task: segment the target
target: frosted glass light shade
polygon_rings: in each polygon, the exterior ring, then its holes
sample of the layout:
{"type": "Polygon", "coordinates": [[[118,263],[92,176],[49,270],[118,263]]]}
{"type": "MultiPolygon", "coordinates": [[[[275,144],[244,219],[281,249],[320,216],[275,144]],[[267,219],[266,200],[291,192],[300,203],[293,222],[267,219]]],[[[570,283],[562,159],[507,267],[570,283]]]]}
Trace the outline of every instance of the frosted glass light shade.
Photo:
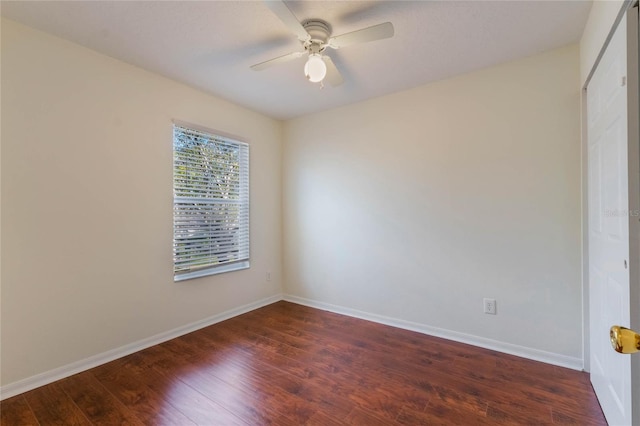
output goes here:
{"type": "Polygon", "coordinates": [[[304,71],[305,75],[309,81],[316,83],[321,81],[325,78],[327,70],[326,66],[324,62],[319,54],[311,54],[304,67],[304,71]]]}

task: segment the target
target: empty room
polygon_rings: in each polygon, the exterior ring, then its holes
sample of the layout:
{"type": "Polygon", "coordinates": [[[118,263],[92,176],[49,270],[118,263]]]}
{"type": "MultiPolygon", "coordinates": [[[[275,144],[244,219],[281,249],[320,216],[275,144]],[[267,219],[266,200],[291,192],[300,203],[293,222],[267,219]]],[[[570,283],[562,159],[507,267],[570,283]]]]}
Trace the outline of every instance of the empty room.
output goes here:
{"type": "Polygon", "coordinates": [[[546,1],[0,1],[0,39],[0,424],[5,425],[93,424],[170,425],[460,425],[505,424],[640,425],[640,135],[638,0],[546,1]]]}

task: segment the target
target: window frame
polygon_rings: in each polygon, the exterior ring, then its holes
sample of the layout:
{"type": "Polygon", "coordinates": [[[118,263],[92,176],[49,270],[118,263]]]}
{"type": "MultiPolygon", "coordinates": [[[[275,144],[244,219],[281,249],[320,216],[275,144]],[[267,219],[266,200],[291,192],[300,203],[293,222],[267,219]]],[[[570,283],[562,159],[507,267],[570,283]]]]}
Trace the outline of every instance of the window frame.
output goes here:
{"type": "MultiPolygon", "coordinates": [[[[172,243],[173,261],[173,272],[174,282],[176,282],[250,268],[251,251],[250,238],[250,144],[242,138],[212,129],[186,122],[173,120],[172,131],[172,145],[173,207],[172,211],[173,233],[172,243]],[[177,258],[176,245],[176,216],[178,200],[186,197],[176,196],[176,128],[180,128],[200,134],[223,143],[237,146],[246,156],[246,171],[239,170],[240,178],[246,179],[246,196],[244,200],[239,200],[240,209],[244,212],[238,215],[246,215],[245,226],[239,227],[239,232],[244,233],[246,237],[246,257],[239,260],[226,262],[193,269],[183,272],[176,271],[177,258]]],[[[240,180],[238,192],[242,194],[242,184],[240,180]]],[[[214,197],[206,198],[201,199],[210,200],[224,199],[214,197]]],[[[242,163],[238,166],[242,168],[242,163]]]]}

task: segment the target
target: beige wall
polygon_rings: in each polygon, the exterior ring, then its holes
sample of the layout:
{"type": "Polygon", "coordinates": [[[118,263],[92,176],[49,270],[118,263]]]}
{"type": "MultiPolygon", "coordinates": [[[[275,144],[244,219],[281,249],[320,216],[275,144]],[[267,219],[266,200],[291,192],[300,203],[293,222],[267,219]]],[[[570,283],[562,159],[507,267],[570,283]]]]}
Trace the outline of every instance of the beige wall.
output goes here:
{"type": "Polygon", "coordinates": [[[10,21],[2,20],[2,265],[2,386],[279,293],[281,289],[281,123],[172,81],[10,21]],[[177,283],[172,278],[172,118],[193,123],[245,138],[251,145],[251,269],[177,283]],[[272,281],[265,281],[266,270],[271,270],[272,281]]]}
{"type": "Polygon", "coordinates": [[[569,357],[582,359],[581,313],[579,51],[576,45],[361,103],[285,122],[284,173],[284,224],[285,292],[291,295],[569,357]],[[497,298],[498,316],[483,314],[482,298],[497,298]]]}

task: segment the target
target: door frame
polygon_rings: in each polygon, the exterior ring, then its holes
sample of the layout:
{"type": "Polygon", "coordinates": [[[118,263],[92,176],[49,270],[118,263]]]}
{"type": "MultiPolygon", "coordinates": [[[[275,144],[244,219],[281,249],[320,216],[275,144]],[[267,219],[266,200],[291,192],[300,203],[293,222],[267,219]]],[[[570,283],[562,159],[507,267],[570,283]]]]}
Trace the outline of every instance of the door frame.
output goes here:
{"type": "MultiPolygon", "coordinates": [[[[640,9],[637,0],[634,5],[629,9],[627,15],[627,32],[628,118],[628,137],[629,211],[629,255],[630,265],[629,269],[630,299],[631,306],[630,315],[630,324],[632,329],[640,331],[640,75],[640,9]],[[636,309],[632,309],[635,303],[636,309]]],[[[632,401],[636,401],[632,406],[632,424],[640,424],[640,392],[640,354],[634,354],[631,360],[631,381],[632,401]]]]}
{"type": "MultiPolygon", "coordinates": [[[[584,371],[590,371],[589,287],[588,192],[588,158],[587,103],[586,90],[591,78],[622,18],[627,20],[627,62],[628,142],[629,240],[629,282],[631,310],[630,325],[634,330],[640,330],[640,101],[639,60],[640,36],[637,0],[625,0],[617,17],[582,88],[582,143],[581,147],[582,175],[582,251],[583,267],[582,271],[583,283],[583,349],[584,371]]],[[[640,355],[633,355],[631,361],[631,380],[632,424],[640,424],[640,403],[632,403],[640,400],[640,355]]]]}

